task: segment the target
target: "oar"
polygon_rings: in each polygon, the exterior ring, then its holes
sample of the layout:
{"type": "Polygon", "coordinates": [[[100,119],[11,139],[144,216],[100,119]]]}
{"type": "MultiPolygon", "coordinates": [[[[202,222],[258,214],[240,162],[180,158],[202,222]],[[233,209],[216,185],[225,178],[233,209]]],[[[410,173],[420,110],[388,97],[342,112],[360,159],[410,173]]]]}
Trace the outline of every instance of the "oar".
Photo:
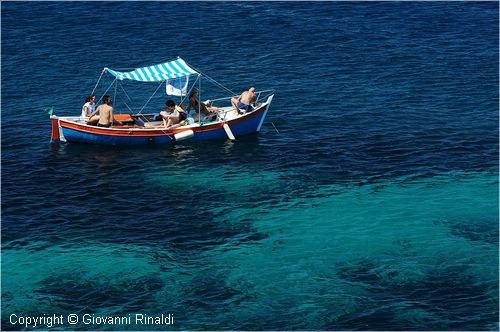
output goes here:
{"type": "Polygon", "coordinates": [[[223,127],[227,135],[230,140],[235,140],[235,138],[228,124],[226,123],[224,123],[223,127]]]}

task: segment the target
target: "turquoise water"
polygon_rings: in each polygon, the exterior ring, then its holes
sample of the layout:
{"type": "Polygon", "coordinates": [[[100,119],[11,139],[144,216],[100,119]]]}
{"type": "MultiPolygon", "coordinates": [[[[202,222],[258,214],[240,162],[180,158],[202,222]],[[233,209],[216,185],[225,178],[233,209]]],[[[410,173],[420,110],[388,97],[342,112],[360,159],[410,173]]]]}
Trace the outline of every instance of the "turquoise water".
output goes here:
{"type": "MultiPolygon", "coordinates": [[[[265,173],[254,178],[230,178],[230,184],[222,185],[213,172],[200,173],[190,179],[193,184],[221,189],[235,201],[215,209],[213,223],[250,226],[259,236],[244,234],[229,241],[183,257],[168,249],[134,244],[117,244],[103,242],[61,243],[53,246],[49,242],[5,243],[2,253],[2,285],[4,292],[3,310],[7,312],[29,312],[36,308],[41,312],[83,313],[90,310],[96,314],[124,316],[136,311],[151,314],[167,312],[175,314],[176,329],[257,329],[267,326],[283,329],[343,329],[361,321],[370,329],[392,323],[395,329],[456,329],[462,326],[474,326],[480,320],[494,320],[497,305],[498,249],[498,218],[492,218],[499,209],[498,202],[489,199],[498,195],[497,175],[480,173],[453,173],[420,180],[402,178],[397,181],[367,185],[355,184],[322,186],[313,192],[316,197],[286,197],[289,187],[279,174],[265,173]],[[240,200],[256,190],[282,192],[280,200],[261,201],[257,204],[240,200]],[[434,292],[446,293],[437,300],[434,292]]],[[[175,190],[177,178],[153,175],[148,180],[175,190]]],[[[134,329],[138,327],[126,325],[119,328],[134,329]]]]}

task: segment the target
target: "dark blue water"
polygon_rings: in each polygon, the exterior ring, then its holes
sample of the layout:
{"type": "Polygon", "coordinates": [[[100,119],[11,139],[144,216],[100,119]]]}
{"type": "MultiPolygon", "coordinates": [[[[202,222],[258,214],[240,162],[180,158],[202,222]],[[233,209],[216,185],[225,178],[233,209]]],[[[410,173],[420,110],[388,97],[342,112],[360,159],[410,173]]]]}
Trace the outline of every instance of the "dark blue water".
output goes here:
{"type": "MultiPolygon", "coordinates": [[[[2,192],[2,329],[157,330],[498,330],[498,275],[499,67],[498,2],[317,2],[295,3],[265,2],[69,2],[3,2],[1,6],[2,192]],[[50,125],[44,107],[53,106],[57,115],[79,115],[84,97],[91,92],[103,68],[133,68],[167,61],[179,55],[195,67],[238,93],[249,85],[277,91],[261,133],[236,140],[192,143],[160,147],[101,147],[74,144],[49,145],[50,125]],[[84,314],[96,317],[174,314],[173,325],[84,323],[84,314]],[[63,325],[22,325],[20,317],[45,317],[63,315],[63,325]],[[78,314],[78,324],[68,324],[68,314],[78,314]]],[[[156,87],[139,87],[132,96],[140,105],[156,87]]],[[[151,103],[151,112],[163,106],[164,95],[151,103]]],[[[218,95],[215,87],[205,84],[207,98],[218,95]]]]}

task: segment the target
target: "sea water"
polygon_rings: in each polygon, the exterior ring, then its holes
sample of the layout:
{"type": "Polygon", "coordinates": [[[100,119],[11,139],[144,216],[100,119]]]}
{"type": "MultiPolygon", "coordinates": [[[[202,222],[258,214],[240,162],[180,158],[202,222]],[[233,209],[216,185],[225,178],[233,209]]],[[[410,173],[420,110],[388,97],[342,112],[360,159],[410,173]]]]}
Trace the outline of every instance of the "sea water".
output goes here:
{"type": "MultiPolygon", "coordinates": [[[[164,330],[498,330],[498,133],[498,3],[340,2],[273,3],[269,2],[206,3],[190,2],[105,2],[47,3],[7,2],[2,5],[2,252],[1,261],[2,329],[164,330]],[[178,56],[238,93],[249,85],[277,91],[261,133],[232,141],[188,142],[173,146],[103,147],[78,144],[49,145],[50,125],[44,107],[53,106],[57,115],[77,115],[104,67],[131,68],[166,61],[178,56]]],[[[156,87],[131,85],[131,107],[138,110],[156,87]]],[[[167,96],[159,93],[146,107],[145,112],[158,112],[167,96]]],[[[219,93],[216,87],[204,82],[208,100],[219,93]]],[[[116,112],[126,111],[123,97],[114,98],[116,112]]]]}

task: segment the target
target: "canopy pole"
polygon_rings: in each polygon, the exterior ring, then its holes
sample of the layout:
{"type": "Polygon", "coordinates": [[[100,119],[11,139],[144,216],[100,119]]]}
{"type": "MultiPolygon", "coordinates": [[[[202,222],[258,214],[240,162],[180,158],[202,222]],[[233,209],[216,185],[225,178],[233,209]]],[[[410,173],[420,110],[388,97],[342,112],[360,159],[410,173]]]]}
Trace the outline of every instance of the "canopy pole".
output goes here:
{"type": "MultiPolygon", "coordinates": [[[[116,101],[117,89],[119,82],[120,81],[115,81],[115,87],[113,99],[113,103],[117,102],[116,101]]],[[[121,112],[120,113],[121,115],[121,112]]]]}
{"type": "Polygon", "coordinates": [[[201,123],[201,78],[198,83],[198,103],[198,118],[201,123]]]}
{"type": "Polygon", "coordinates": [[[103,69],[96,84],[93,89],[91,93],[91,95],[93,95],[103,75],[106,70],[107,69],[103,69]]]}
{"type": "MultiPolygon", "coordinates": [[[[190,89],[186,89],[188,90],[185,95],[181,95],[181,101],[179,102],[183,103],[187,97],[188,98],[190,93],[196,84],[199,78],[200,78],[200,74],[197,73],[196,77],[197,77],[193,84],[192,85],[190,89]]],[[[191,75],[188,76],[188,77],[189,78],[191,75]]]]}
{"type": "MultiPolygon", "coordinates": [[[[202,75],[198,74],[196,79],[192,85],[190,89],[189,88],[186,95],[188,98],[188,104],[187,108],[189,109],[189,96],[191,92],[193,89],[194,87],[195,89],[196,84],[200,78],[201,76],[202,75]]],[[[185,99],[186,98],[181,98],[181,102],[183,102],[185,99]]]]}

